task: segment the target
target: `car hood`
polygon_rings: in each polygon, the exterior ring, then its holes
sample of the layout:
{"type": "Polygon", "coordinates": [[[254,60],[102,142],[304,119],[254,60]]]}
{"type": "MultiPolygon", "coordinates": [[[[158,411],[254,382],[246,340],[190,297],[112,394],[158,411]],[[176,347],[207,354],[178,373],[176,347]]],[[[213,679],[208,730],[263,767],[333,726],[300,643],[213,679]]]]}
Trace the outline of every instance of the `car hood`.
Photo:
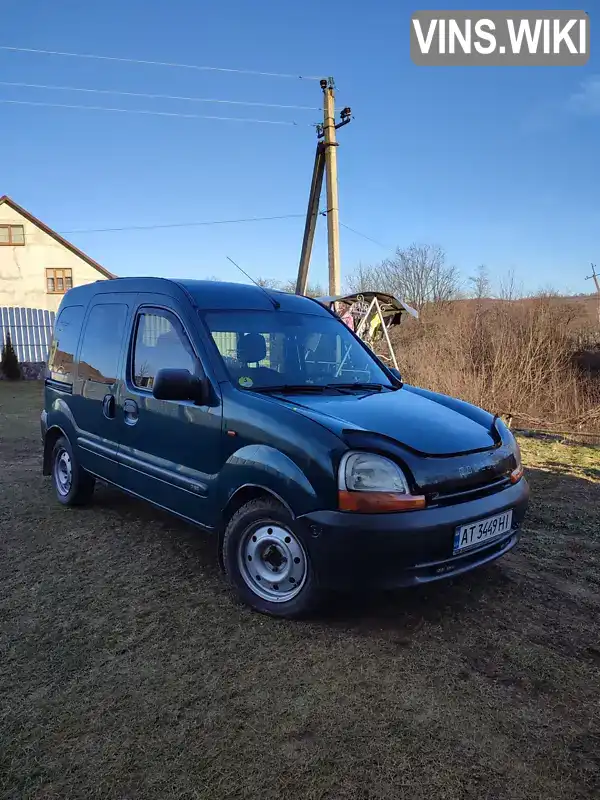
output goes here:
{"type": "Polygon", "coordinates": [[[308,394],[286,395],[286,401],[293,402],[296,412],[303,413],[321,424],[339,430],[350,429],[372,432],[388,437],[417,453],[434,456],[447,456],[492,449],[500,443],[494,429],[494,416],[472,405],[443,395],[405,385],[396,391],[370,392],[363,395],[351,394],[308,394]]]}

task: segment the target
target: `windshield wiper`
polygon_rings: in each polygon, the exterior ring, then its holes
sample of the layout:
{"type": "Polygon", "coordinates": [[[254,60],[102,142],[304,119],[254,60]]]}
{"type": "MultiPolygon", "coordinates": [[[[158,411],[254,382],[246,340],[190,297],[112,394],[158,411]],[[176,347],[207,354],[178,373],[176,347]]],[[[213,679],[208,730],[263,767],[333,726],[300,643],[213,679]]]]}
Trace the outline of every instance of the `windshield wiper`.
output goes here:
{"type": "Polygon", "coordinates": [[[284,385],[264,386],[254,386],[249,389],[251,391],[266,393],[316,392],[321,393],[332,388],[339,388],[334,384],[325,385],[321,384],[300,384],[296,385],[292,384],[282,384],[284,385]]]}
{"type": "Polygon", "coordinates": [[[299,393],[303,392],[314,393],[322,393],[328,391],[334,390],[344,394],[350,393],[354,390],[363,391],[375,391],[379,392],[386,388],[393,390],[393,386],[387,386],[377,383],[339,383],[317,384],[290,384],[259,386],[248,387],[248,390],[263,393],[299,393]]]}
{"type": "Polygon", "coordinates": [[[327,388],[354,389],[358,390],[375,391],[379,392],[386,388],[392,389],[395,387],[389,386],[382,385],[384,384],[363,382],[354,382],[352,383],[331,383],[326,385],[327,388]]]}

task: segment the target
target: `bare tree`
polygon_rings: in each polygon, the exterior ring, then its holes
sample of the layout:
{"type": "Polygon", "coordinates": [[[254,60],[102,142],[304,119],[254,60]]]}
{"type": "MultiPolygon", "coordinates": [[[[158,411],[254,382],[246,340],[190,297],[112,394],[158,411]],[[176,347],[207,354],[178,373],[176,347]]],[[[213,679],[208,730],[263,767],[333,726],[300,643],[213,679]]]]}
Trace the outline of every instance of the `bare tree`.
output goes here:
{"type": "Polygon", "coordinates": [[[471,296],[478,300],[485,298],[489,298],[491,295],[491,282],[489,277],[489,273],[485,265],[481,265],[477,267],[475,275],[469,277],[469,282],[471,286],[471,296]]]}
{"type": "Polygon", "coordinates": [[[523,290],[522,283],[518,281],[514,269],[512,268],[499,280],[499,290],[498,295],[499,299],[511,302],[523,296],[523,290]]]}
{"type": "Polygon", "coordinates": [[[554,287],[548,283],[541,286],[536,290],[529,293],[529,297],[538,299],[559,298],[561,297],[561,293],[554,287]]]}
{"type": "MultiPolygon", "coordinates": [[[[305,295],[312,298],[324,296],[326,293],[320,284],[316,283],[309,283],[306,288],[305,295]]],[[[295,293],[296,285],[296,280],[288,280],[281,283],[277,288],[279,288],[283,291],[291,293],[295,293]]]]}
{"type": "Polygon", "coordinates": [[[457,298],[460,288],[460,281],[457,269],[447,263],[444,250],[439,246],[414,244],[405,249],[398,248],[393,258],[384,261],[374,266],[360,267],[350,279],[349,284],[354,291],[376,290],[393,294],[399,298],[405,300],[420,311],[428,304],[440,305],[457,298]]]}
{"type": "Polygon", "coordinates": [[[276,289],[280,288],[280,281],[272,278],[264,277],[257,277],[255,280],[256,284],[264,288],[269,288],[276,289]]]}
{"type": "Polygon", "coordinates": [[[381,265],[366,265],[359,263],[358,268],[347,278],[345,289],[348,294],[370,291],[374,291],[381,289],[380,284],[380,275],[381,265]]]}

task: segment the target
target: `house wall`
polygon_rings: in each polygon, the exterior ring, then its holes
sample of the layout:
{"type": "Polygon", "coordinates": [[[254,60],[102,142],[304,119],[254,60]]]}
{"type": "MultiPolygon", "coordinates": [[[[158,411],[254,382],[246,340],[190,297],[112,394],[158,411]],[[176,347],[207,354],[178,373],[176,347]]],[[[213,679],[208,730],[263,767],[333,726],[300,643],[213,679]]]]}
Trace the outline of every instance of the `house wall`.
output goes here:
{"type": "Polygon", "coordinates": [[[0,307],[23,307],[56,311],[64,295],[46,293],[46,268],[68,268],[72,270],[73,286],[82,285],[107,278],[92,266],[59,243],[9,206],[3,202],[0,206],[0,223],[19,224],[24,226],[25,234],[25,245],[9,246],[0,246],[0,307]]]}

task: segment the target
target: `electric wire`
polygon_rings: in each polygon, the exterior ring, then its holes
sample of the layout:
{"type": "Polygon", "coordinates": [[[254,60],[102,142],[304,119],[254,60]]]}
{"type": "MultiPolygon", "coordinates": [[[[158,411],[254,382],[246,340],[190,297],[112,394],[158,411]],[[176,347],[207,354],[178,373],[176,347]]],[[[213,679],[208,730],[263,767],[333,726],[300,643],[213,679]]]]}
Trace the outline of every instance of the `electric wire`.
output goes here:
{"type": "Polygon", "coordinates": [[[245,69],[198,65],[182,63],[157,61],[150,60],[92,54],[87,54],[50,50],[0,45],[0,50],[16,52],[39,54],[88,59],[157,66],[187,69],[201,71],[208,71],[270,77],[306,80],[320,80],[319,76],[301,75],[245,69]]]}
{"type": "Polygon", "coordinates": [[[313,126],[308,123],[297,123],[296,121],[270,120],[254,118],[232,117],[213,115],[205,115],[185,113],[111,107],[55,103],[0,98],[0,103],[29,106],[84,110],[155,116],[226,121],[288,126],[296,127],[300,125],[313,126]]]}
{"type": "Polygon", "coordinates": [[[375,244],[388,251],[392,249],[375,239],[349,226],[342,222],[340,222],[340,225],[348,230],[361,237],[375,244]]]}
{"type": "Polygon", "coordinates": [[[60,235],[67,235],[91,233],[117,232],[128,231],[144,231],[149,230],[207,226],[244,223],[279,220],[305,217],[305,213],[272,216],[254,217],[222,220],[202,221],[158,224],[102,228],[88,229],[77,229],[65,231],[60,231],[60,235]]]}
{"type": "Polygon", "coordinates": [[[12,87],[81,92],[145,98],[195,102],[202,103],[211,103],[235,105],[258,107],[318,111],[323,111],[318,107],[311,107],[299,105],[220,99],[147,93],[143,93],[127,91],[106,89],[67,86],[36,84],[5,81],[0,81],[0,85],[12,87]]]}

